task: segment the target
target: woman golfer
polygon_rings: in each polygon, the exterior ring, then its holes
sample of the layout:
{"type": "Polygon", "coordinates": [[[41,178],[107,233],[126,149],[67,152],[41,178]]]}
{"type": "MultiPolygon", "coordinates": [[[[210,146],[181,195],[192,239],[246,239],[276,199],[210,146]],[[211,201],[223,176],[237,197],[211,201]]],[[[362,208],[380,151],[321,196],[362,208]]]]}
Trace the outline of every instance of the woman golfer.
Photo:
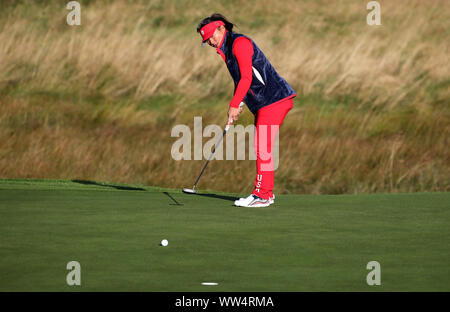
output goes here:
{"type": "Polygon", "coordinates": [[[218,54],[223,58],[235,84],[235,92],[229,106],[228,115],[229,123],[237,120],[242,110],[239,106],[243,101],[255,117],[255,147],[257,171],[254,189],[250,196],[235,201],[235,206],[250,207],[266,207],[273,203],[275,198],[273,193],[274,183],[274,170],[272,149],[278,130],[286,115],[293,108],[293,99],[296,95],[292,88],[275,70],[263,53],[253,41],[244,35],[233,32],[233,24],[220,14],[214,14],[201,21],[197,28],[197,32],[202,36],[202,45],[206,43],[215,48],[218,54]]]}

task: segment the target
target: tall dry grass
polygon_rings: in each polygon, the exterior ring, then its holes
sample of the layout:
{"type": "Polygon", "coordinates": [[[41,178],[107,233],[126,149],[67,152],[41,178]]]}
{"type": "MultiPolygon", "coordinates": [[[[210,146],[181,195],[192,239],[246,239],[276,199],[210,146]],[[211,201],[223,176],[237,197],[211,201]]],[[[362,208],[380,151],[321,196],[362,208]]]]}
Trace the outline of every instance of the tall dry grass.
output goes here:
{"type": "MultiPolygon", "coordinates": [[[[280,166],[276,173],[276,192],[329,193],[417,191],[448,191],[450,173],[448,143],[450,119],[449,111],[450,87],[449,52],[450,6],[447,1],[380,1],[382,9],[382,26],[368,26],[365,22],[367,12],[362,1],[339,1],[332,4],[326,1],[267,1],[238,2],[184,1],[91,1],[82,5],[82,26],[70,27],[64,22],[67,11],[59,1],[2,3],[0,14],[0,177],[75,178],[180,187],[198,175],[202,163],[198,161],[173,161],[170,156],[171,144],[170,129],[178,123],[192,125],[193,117],[202,115],[205,123],[222,124],[233,89],[229,75],[221,59],[209,48],[200,48],[199,35],[195,33],[196,24],[204,17],[218,10],[238,24],[237,30],[253,38],[279,71],[297,91],[298,97],[281,130],[280,166]]],[[[204,186],[234,192],[249,192],[255,173],[255,163],[248,161],[216,161],[202,180],[204,186]]],[[[239,122],[252,123],[252,116],[246,111],[239,122]]]]}

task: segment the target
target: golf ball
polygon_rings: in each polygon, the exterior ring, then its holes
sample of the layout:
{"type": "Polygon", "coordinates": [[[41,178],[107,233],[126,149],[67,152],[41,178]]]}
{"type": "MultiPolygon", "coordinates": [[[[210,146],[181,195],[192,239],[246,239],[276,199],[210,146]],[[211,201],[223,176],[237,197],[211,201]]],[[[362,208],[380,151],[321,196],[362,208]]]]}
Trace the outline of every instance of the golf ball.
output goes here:
{"type": "Polygon", "coordinates": [[[161,242],[162,247],[163,246],[167,246],[168,244],[168,240],[167,239],[163,239],[161,242]]]}

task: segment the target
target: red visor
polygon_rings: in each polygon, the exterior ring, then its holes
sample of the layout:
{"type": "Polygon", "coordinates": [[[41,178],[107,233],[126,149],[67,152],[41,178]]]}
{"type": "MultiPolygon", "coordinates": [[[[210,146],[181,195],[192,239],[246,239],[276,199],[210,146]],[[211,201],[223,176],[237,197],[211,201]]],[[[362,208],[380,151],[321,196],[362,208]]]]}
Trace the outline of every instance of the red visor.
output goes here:
{"type": "Polygon", "coordinates": [[[222,25],[225,25],[224,22],[220,21],[215,21],[206,25],[200,29],[200,33],[202,37],[202,42],[204,42],[208,39],[213,35],[216,28],[222,25]]]}

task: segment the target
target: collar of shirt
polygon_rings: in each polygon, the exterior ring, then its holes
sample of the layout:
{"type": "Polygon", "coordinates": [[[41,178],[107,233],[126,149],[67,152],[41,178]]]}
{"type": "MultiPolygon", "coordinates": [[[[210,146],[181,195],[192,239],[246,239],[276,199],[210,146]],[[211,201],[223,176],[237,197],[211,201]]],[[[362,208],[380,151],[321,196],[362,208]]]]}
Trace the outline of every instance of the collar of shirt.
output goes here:
{"type": "Polygon", "coordinates": [[[226,40],[226,39],[228,32],[226,29],[222,39],[220,43],[216,49],[216,50],[218,54],[220,49],[221,51],[221,48],[226,40]]]}

